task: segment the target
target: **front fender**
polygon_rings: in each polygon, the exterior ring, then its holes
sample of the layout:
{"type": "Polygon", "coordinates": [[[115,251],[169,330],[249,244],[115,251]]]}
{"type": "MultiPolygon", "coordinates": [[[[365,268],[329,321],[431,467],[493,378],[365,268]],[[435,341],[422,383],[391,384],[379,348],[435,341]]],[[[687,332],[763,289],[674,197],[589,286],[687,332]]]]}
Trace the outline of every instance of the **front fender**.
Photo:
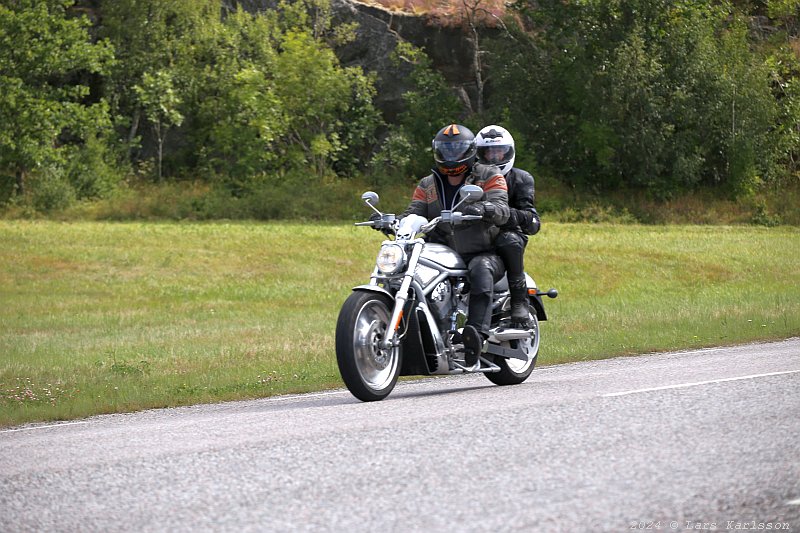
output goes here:
{"type": "Polygon", "coordinates": [[[362,285],[353,287],[352,291],[369,292],[373,292],[383,294],[390,298],[393,302],[395,299],[394,295],[385,289],[376,285],[362,285]]]}

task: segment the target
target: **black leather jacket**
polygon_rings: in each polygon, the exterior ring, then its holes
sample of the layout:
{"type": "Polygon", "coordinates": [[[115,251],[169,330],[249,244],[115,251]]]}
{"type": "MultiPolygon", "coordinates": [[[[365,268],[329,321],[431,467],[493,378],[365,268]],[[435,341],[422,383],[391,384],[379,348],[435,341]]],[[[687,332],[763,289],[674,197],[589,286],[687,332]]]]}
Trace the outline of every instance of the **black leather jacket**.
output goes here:
{"type": "MultiPolygon", "coordinates": [[[[485,191],[481,202],[492,205],[493,215],[491,219],[463,225],[454,228],[439,226],[428,237],[429,242],[437,242],[446,244],[461,254],[474,254],[491,250],[494,240],[509,217],[508,199],[506,181],[496,166],[476,164],[465,180],[464,184],[475,184],[485,191]]],[[[411,202],[406,210],[402,213],[401,218],[411,214],[423,216],[430,220],[440,215],[443,208],[441,183],[446,177],[441,176],[434,170],[432,174],[422,179],[416,188],[411,202]]]]}
{"type": "Polygon", "coordinates": [[[509,221],[500,228],[505,231],[516,231],[526,235],[534,235],[540,230],[540,218],[534,206],[535,197],[534,180],[531,174],[521,169],[514,167],[505,175],[508,191],[508,203],[510,210],[509,221]]]}

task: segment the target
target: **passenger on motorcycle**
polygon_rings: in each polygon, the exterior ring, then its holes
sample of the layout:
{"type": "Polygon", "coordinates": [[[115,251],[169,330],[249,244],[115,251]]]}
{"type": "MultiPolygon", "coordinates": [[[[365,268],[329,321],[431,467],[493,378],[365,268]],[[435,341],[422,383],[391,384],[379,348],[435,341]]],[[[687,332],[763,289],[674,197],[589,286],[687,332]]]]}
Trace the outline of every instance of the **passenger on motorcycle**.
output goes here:
{"type": "Polygon", "coordinates": [[[503,260],[507,274],[510,294],[512,327],[527,329],[531,327],[529,316],[528,298],[524,267],[524,254],[529,235],[535,235],[541,226],[539,216],[534,206],[534,180],[531,174],[514,166],[515,156],[515,145],[513,137],[506,129],[496,125],[489,125],[480,130],[476,138],[478,164],[497,165],[506,180],[508,191],[508,201],[510,213],[508,221],[501,226],[501,232],[495,241],[495,250],[503,260]]]}
{"type": "Polygon", "coordinates": [[[474,135],[466,126],[451,124],[441,129],[433,140],[434,158],[436,165],[431,174],[421,180],[415,190],[410,204],[401,217],[413,214],[432,219],[440,215],[442,210],[450,210],[458,201],[458,191],[464,184],[473,184],[483,188],[484,194],[482,200],[465,206],[460,210],[465,214],[483,216],[482,220],[449,228],[438,227],[428,236],[428,240],[448,245],[460,254],[468,266],[470,286],[468,317],[462,335],[467,366],[473,366],[477,363],[485,341],[489,334],[494,284],[502,278],[504,273],[503,261],[494,250],[494,241],[509,218],[508,193],[505,179],[498,167],[491,165],[475,164],[477,148],[474,135]]]}

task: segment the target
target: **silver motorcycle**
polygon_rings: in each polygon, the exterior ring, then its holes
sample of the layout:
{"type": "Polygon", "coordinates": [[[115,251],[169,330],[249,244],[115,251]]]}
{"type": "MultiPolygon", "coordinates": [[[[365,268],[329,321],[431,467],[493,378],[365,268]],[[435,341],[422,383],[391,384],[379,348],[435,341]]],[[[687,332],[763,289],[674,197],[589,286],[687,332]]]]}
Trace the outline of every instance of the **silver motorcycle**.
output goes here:
{"type": "Polygon", "coordinates": [[[465,215],[456,210],[463,204],[480,200],[484,192],[479,186],[467,185],[460,189],[460,200],[452,211],[442,211],[440,216],[430,221],[417,215],[410,215],[398,222],[395,216],[375,209],[379,199],[375,192],[366,192],[361,197],[376,214],[371,221],[355,224],[374,227],[395,238],[382,243],[369,284],[356,286],[341,308],[336,327],[336,350],[338,366],[345,385],[355,397],[363,401],[379,401],[389,395],[401,375],[444,375],[466,373],[482,373],[496,385],[519,384],[526,380],[534,368],[540,345],[539,323],[547,319],[541,296],[557,297],[556,289],[540,292],[531,277],[526,274],[529,299],[531,329],[511,329],[510,324],[510,298],[506,278],[495,284],[490,335],[476,364],[471,366],[466,365],[461,334],[468,308],[469,286],[467,265],[455,251],[445,245],[425,242],[424,235],[441,224],[458,225],[481,219],[478,215],[465,215]]]}

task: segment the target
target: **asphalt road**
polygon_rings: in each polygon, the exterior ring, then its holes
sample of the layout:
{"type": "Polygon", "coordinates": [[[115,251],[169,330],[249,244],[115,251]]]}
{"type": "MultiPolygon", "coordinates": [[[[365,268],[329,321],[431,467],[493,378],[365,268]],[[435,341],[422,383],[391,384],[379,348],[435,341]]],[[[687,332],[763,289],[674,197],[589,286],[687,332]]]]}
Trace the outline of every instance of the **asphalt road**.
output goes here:
{"type": "Polygon", "coordinates": [[[524,385],[497,388],[480,375],[402,382],[386,401],[363,405],[344,391],[98,417],[67,423],[27,426],[0,430],[0,532],[35,531],[335,531],[350,532],[593,531],[777,530],[800,531],[800,338],[783,342],[562,365],[537,369],[524,385]]]}

